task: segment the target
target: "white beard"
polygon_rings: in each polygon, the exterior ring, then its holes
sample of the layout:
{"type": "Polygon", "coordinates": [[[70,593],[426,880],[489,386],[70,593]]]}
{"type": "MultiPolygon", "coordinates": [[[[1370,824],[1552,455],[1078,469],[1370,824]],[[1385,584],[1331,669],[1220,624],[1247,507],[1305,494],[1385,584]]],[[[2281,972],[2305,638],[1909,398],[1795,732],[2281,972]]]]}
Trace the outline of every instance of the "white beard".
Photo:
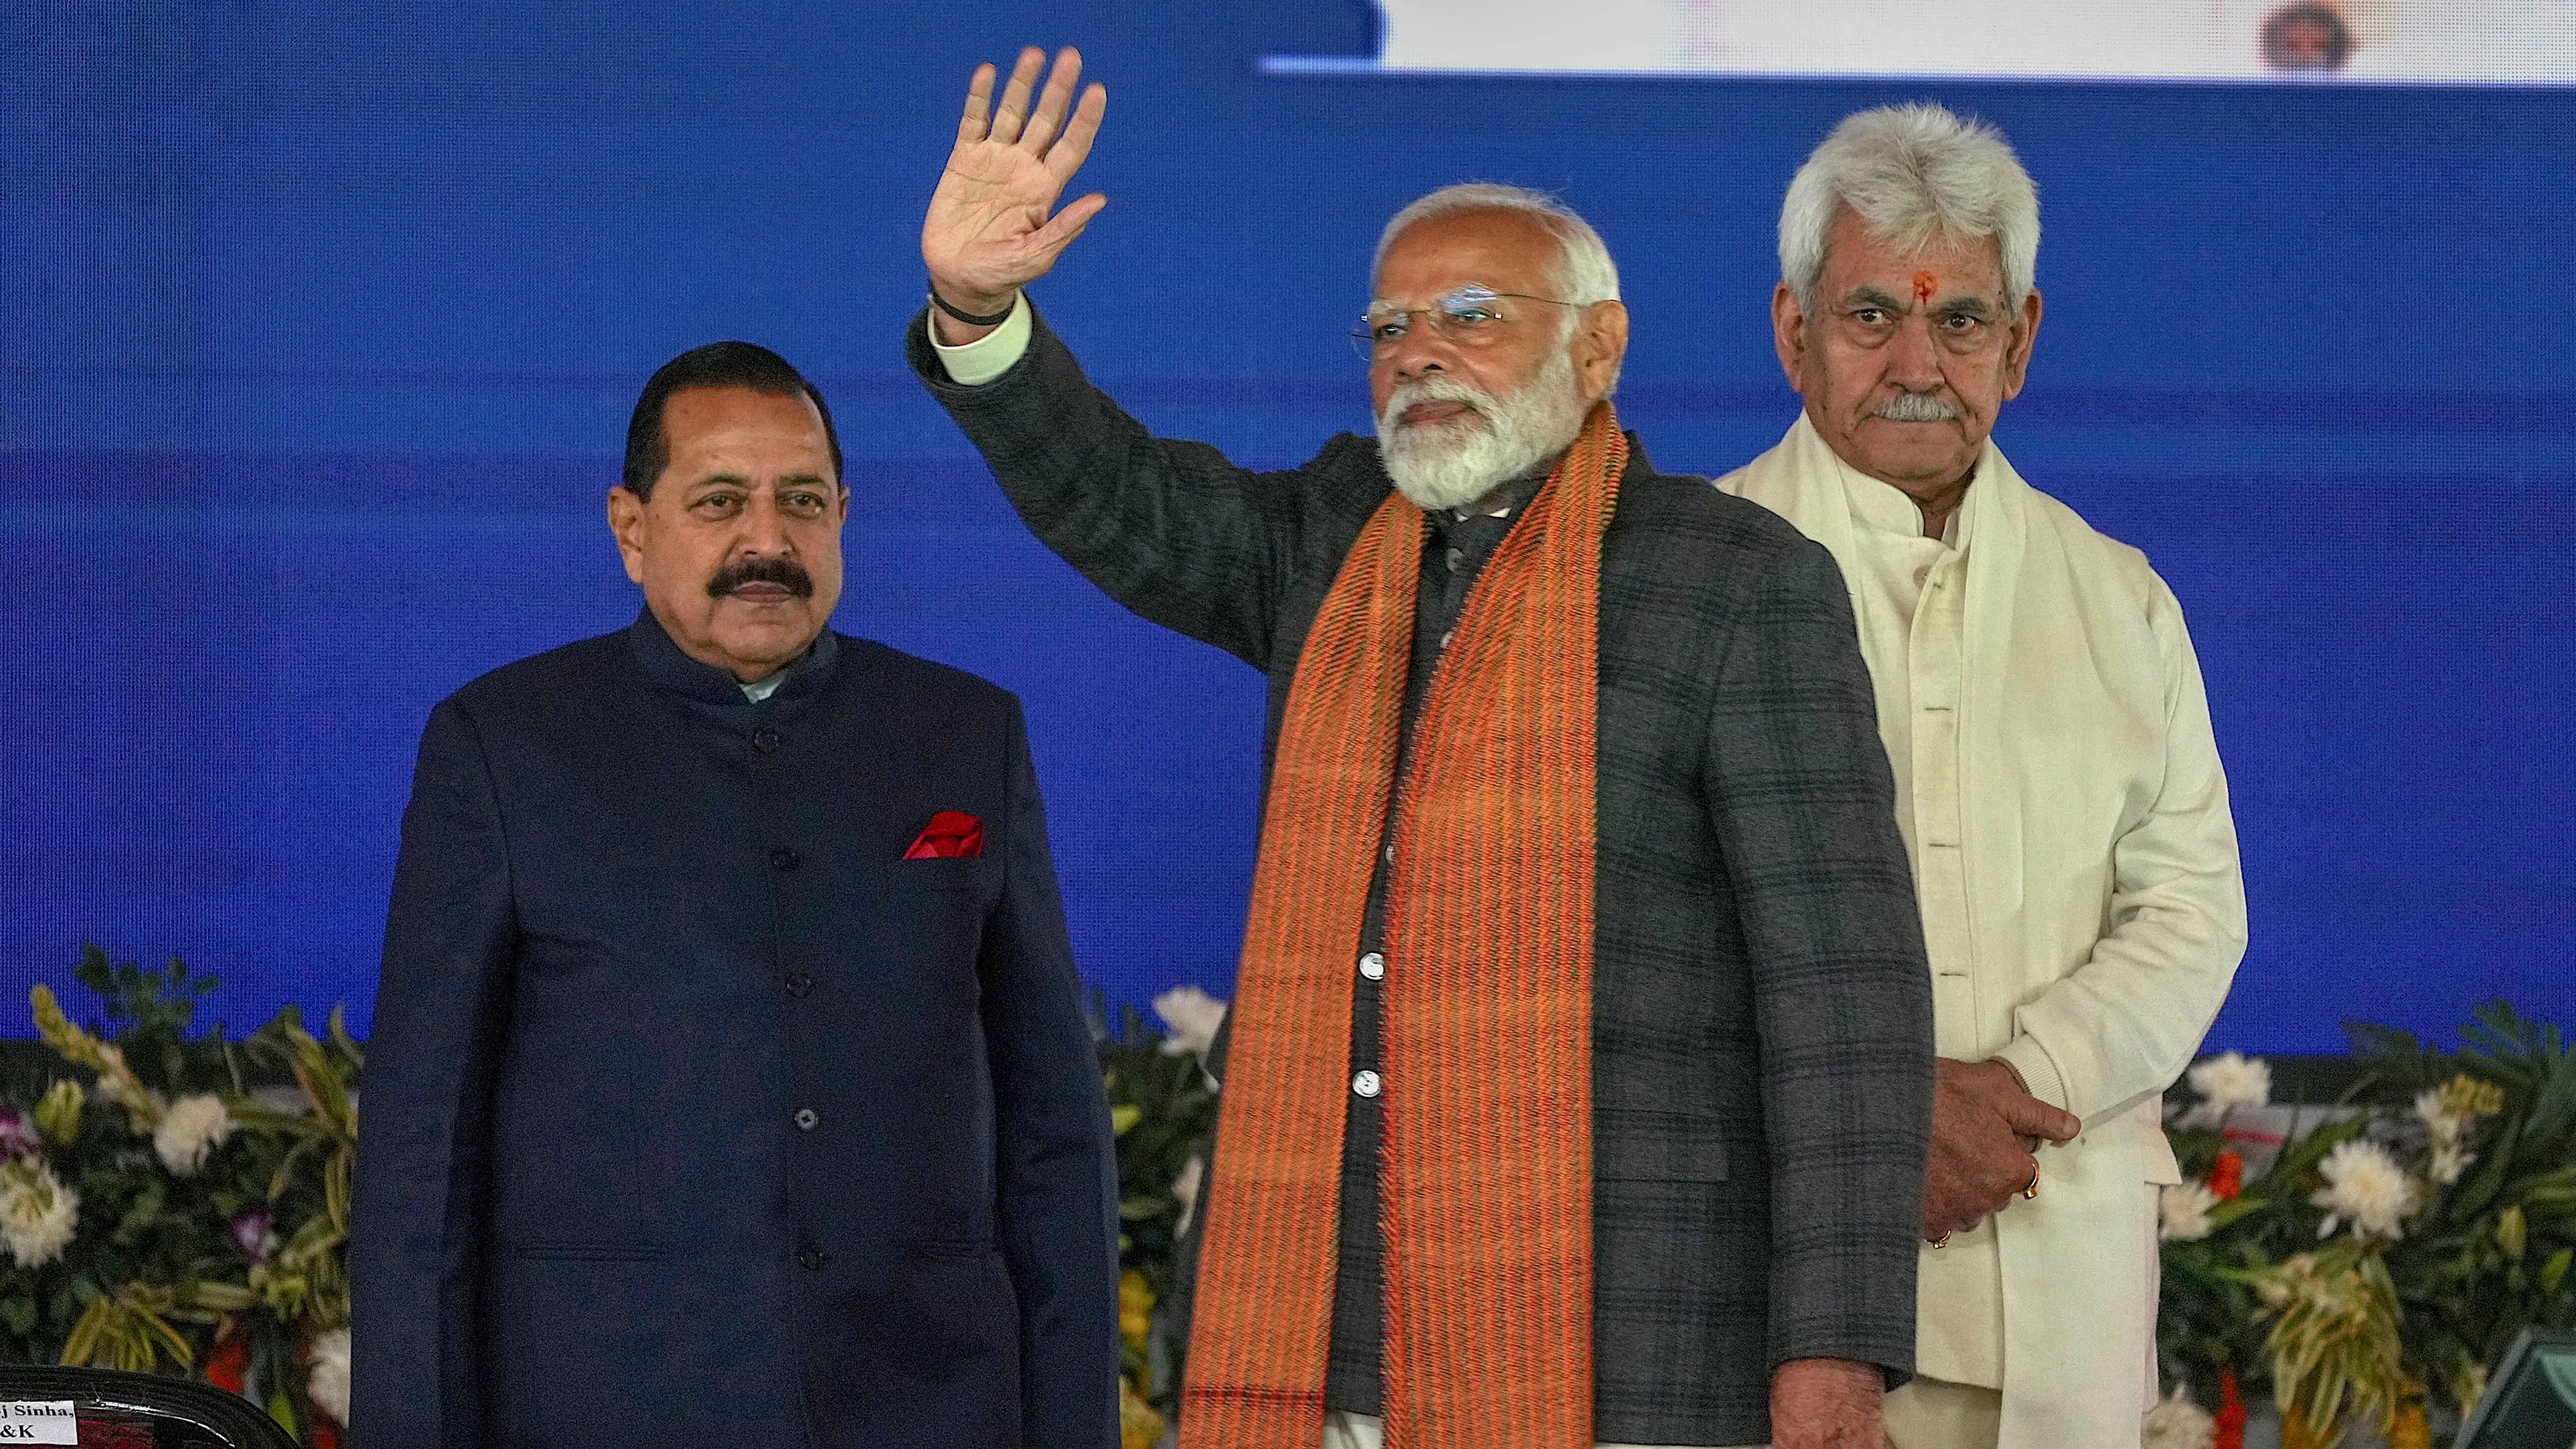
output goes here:
{"type": "Polygon", "coordinates": [[[1577,391],[1570,349],[1559,348],[1539,376],[1510,396],[1498,399],[1462,380],[1436,374],[1396,387],[1376,422],[1382,460],[1397,490],[1425,511],[1464,507],[1568,448],[1579,433],[1591,407],[1577,391]],[[1442,422],[1406,425],[1400,421],[1405,409],[1425,401],[1463,402],[1474,411],[1442,422]]]}

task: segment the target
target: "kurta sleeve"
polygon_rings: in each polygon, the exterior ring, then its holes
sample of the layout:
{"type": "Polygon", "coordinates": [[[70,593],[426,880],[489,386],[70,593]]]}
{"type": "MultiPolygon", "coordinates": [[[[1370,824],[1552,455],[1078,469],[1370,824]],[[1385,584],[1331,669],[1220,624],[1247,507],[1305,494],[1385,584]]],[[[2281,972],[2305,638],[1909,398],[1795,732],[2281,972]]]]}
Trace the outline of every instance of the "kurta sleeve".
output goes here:
{"type": "Polygon", "coordinates": [[[1803,540],[1768,569],[1735,627],[1720,668],[1702,781],[1754,973],[1771,1195],[1769,1363],[1823,1356],[1877,1364],[1894,1384],[1911,1375],[1915,1342],[1917,1241],[1931,1109],[1933,1040],[1929,974],[1907,860],[1893,819],[1893,787],[1845,587],[1827,551],[1803,540]]]}
{"type": "Polygon", "coordinates": [[[2151,809],[2114,843],[2110,926],[2081,966],[2014,1011],[2015,1039],[1998,1054],[2018,1069],[2032,1093],[2091,1123],[2117,1115],[2167,1088],[2189,1064],[2225,998],[2247,942],[2246,908],[2237,840],[2200,669],[2176,599],[2160,578],[2155,578],[2148,614],[2166,682],[2163,785],[2151,809]]]}
{"type": "Polygon", "coordinates": [[[1303,469],[1264,473],[1241,468],[1208,444],[1157,438],[1089,381],[1064,343],[1035,315],[1026,352],[996,379],[972,386],[955,381],[931,350],[925,313],[908,328],[906,340],[914,370],[983,456],[1011,502],[1037,537],[1113,598],[1148,620],[1209,643],[1265,671],[1271,665],[1274,621],[1297,555],[1309,473],[1368,446],[1346,434],[1303,469]]]}
{"type": "Polygon", "coordinates": [[[484,1441],[476,1298],[489,1147],[489,1093],[505,1023],[515,936],[509,856],[492,779],[472,723],[452,699],[433,711],[422,741],[412,795],[405,812],[364,1082],[353,1236],[353,1416],[375,1449],[479,1449],[484,1441]]]}
{"type": "Polygon", "coordinates": [[[996,1101],[998,1220],[1004,1257],[1019,1305],[1024,1442],[1034,1449],[1112,1449],[1119,1443],[1116,1161],[1105,1092],[1064,920],[1021,709],[1012,703],[1008,733],[1009,808],[1005,886],[987,930],[979,965],[983,1021],[996,1101]]]}

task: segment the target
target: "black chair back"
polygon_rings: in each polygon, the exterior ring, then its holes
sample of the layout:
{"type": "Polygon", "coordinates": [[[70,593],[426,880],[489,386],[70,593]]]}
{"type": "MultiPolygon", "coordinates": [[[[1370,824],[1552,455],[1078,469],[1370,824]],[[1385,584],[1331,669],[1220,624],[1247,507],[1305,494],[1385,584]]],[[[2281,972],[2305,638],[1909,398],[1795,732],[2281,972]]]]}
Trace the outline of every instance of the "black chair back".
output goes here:
{"type": "MultiPolygon", "coordinates": [[[[17,1416],[20,1424],[53,1428],[45,1409],[69,1403],[80,1444],[116,1449],[299,1449],[294,1438],[257,1406],[240,1397],[202,1382],[102,1369],[0,1365],[0,1411],[17,1416]]],[[[58,1432],[42,1432],[18,1442],[64,1443],[58,1432]]]]}
{"type": "Polygon", "coordinates": [[[2520,1332],[2493,1374],[2485,1394],[2467,1418],[2455,1443],[2456,1449],[2576,1449],[2576,1334],[2527,1328],[2520,1332]]]}

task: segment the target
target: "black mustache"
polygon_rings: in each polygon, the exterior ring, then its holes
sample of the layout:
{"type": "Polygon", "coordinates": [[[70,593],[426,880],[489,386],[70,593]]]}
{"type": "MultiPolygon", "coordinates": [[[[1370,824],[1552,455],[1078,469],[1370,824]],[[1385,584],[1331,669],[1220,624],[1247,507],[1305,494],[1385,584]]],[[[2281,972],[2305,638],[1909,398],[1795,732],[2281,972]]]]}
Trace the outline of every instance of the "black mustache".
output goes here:
{"type": "Polygon", "coordinates": [[[815,591],[811,576],[800,564],[786,558],[753,558],[726,564],[706,584],[708,595],[718,598],[728,596],[746,584],[759,583],[775,584],[786,588],[797,600],[810,599],[815,591]]]}

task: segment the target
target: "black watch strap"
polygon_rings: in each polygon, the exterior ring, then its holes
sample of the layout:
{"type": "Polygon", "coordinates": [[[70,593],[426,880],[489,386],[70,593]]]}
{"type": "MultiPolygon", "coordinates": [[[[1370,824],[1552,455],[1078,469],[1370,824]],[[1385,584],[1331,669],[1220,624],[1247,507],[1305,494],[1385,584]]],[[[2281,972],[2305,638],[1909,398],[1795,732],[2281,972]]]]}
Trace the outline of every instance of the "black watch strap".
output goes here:
{"type": "Polygon", "coordinates": [[[941,312],[964,325],[980,327],[997,327],[1009,319],[1017,304],[1017,296],[1015,292],[1012,305],[995,314],[981,315],[968,312],[949,303],[931,286],[928,291],[929,302],[941,312]]]}

